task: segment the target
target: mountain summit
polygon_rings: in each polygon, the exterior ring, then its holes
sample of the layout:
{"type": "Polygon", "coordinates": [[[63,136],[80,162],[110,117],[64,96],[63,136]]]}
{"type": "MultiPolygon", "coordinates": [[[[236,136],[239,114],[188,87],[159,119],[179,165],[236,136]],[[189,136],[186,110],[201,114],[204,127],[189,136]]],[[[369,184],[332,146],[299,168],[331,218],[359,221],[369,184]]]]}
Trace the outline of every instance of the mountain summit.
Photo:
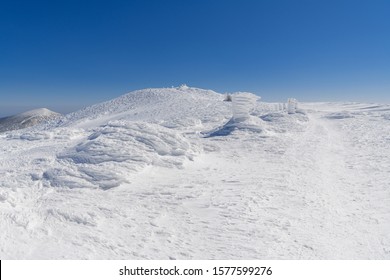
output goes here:
{"type": "Polygon", "coordinates": [[[2,132],[21,129],[37,125],[37,124],[57,118],[61,116],[61,114],[57,113],[45,108],[36,109],[22,113],[7,117],[0,118],[0,132],[2,132]]]}

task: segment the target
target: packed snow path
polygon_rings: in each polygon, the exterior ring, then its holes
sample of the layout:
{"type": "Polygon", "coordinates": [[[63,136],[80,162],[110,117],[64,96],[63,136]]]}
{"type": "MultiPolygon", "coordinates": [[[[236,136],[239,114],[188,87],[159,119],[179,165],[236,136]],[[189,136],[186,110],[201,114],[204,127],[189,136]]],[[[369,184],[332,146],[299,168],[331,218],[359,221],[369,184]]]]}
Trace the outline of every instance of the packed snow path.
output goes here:
{"type": "Polygon", "coordinates": [[[153,179],[141,188],[150,190],[136,193],[140,204],[147,205],[156,205],[153,201],[164,201],[151,209],[150,235],[153,242],[139,246],[146,247],[146,252],[157,252],[151,256],[146,254],[140,257],[164,258],[211,258],[215,259],[244,258],[323,259],[389,258],[389,218],[388,198],[389,192],[386,185],[377,186],[369,185],[366,170],[356,171],[353,166],[360,162],[350,156],[356,152],[352,148],[347,135],[334,126],[331,121],[321,119],[320,114],[312,113],[305,131],[294,133],[289,140],[271,144],[276,139],[256,139],[256,141],[238,139],[219,143],[220,153],[206,156],[199,162],[178,174],[170,174],[163,170],[157,170],[150,174],[153,179]],[[388,200],[383,203],[378,203],[382,199],[388,200]]]}
{"type": "MultiPolygon", "coordinates": [[[[146,141],[149,154],[135,154],[142,164],[135,168],[126,161],[105,161],[102,166],[72,160],[78,150],[85,154],[84,146],[95,139],[96,135],[125,135],[125,142],[139,145],[138,150],[142,149],[141,142],[133,142],[134,125],[120,122],[89,132],[77,127],[59,127],[60,131],[25,132],[1,136],[0,199],[0,258],[5,259],[278,259],[390,259],[390,167],[389,108],[385,106],[369,106],[362,104],[342,104],[315,103],[301,105],[307,113],[291,115],[272,111],[272,104],[257,109],[251,118],[258,118],[248,124],[242,123],[228,135],[205,137],[197,133],[190,133],[191,128],[205,130],[222,125],[228,120],[223,110],[207,116],[207,126],[193,126],[195,119],[167,134],[165,128],[156,128],[154,123],[145,126],[152,135],[168,135],[162,143],[153,136],[146,141]],[[117,173],[118,178],[126,178],[112,188],[88,187],[97,180],[85,182],[96,171],[98,182],[106,180],[104,170],[117,173]],[[172,145],[176,149],[161,156],[153,154],[154,145],[172,145]],[[66,175],[45,175],[50,170],[65,170],[66,175]],[[62,186],[68,182],[72,187],[77,182],[86,187],[77,188],[62,186]],[[259,124],[257,120],[261,120],[262,130],[253,128],[259,124]],[[125,129],[130,129],[127,134],[121,133],[125,129]],[[189,152],[193,161],[187,160],[189,152]]],[[[100,146],[87,156],[103,155],[107,143],[120,145],[119,139],[105,138],[91,144],[100,146]]]]}

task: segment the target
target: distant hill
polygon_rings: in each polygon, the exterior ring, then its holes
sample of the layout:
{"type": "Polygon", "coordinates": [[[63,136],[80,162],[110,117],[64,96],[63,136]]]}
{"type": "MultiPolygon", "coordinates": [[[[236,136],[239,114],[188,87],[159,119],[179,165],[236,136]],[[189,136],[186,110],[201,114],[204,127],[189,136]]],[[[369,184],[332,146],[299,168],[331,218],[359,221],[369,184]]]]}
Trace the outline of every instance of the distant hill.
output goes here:
{"type": "Polygon", "coordinates": [[[61,116],[61,114],[52,111],[45,108],[40,108],[11,116],[2,118],[0,118],[0,132],[2,132],[21,129],[29,127],[57,118],[61,116]]]}

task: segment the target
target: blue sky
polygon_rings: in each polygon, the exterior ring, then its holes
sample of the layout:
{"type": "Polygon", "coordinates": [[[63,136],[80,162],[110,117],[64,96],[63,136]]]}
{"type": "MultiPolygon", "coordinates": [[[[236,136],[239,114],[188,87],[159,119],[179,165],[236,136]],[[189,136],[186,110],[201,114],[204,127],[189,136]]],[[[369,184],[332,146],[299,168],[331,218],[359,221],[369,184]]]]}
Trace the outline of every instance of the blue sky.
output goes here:
{"type": "Polygon", "coordinates": [[[0,2],[0,115],[27,108],[44,106],[63,112],[116,97],[132,90],[150,87],[169,87],[185,83],[191,86],[213,89],[220,92],[250,91],[260,95],[266,101],[284,100],[288,97],[294,97],[301,101],[338,100],[390,102],[390,1],[371,0],[367,1],[336,1],[228,0],[191,0],[73,1],[22,1],[15,0],[0,2]]]}

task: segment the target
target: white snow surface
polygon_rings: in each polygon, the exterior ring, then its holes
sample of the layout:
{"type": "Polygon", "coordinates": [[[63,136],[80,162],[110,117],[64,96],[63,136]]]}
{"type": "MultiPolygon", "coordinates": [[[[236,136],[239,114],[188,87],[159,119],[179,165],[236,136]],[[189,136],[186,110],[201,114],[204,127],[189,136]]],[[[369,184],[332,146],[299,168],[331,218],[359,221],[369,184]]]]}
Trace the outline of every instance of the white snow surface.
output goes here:
{"type": "Polygon", "coordinates": [[[232,102],[224,102],[224,95],[211,91],[184,86],[177,88],[139,90],[68,115],[59,120],[19,131],[11,131],[0,134],[0,259],[390,259],[390,106],[381,104],[345,103],[301,103],[297,114],[288,114],[286,104],[256,102],[248,118],[238,121],[232,118],[232,102]]]}

